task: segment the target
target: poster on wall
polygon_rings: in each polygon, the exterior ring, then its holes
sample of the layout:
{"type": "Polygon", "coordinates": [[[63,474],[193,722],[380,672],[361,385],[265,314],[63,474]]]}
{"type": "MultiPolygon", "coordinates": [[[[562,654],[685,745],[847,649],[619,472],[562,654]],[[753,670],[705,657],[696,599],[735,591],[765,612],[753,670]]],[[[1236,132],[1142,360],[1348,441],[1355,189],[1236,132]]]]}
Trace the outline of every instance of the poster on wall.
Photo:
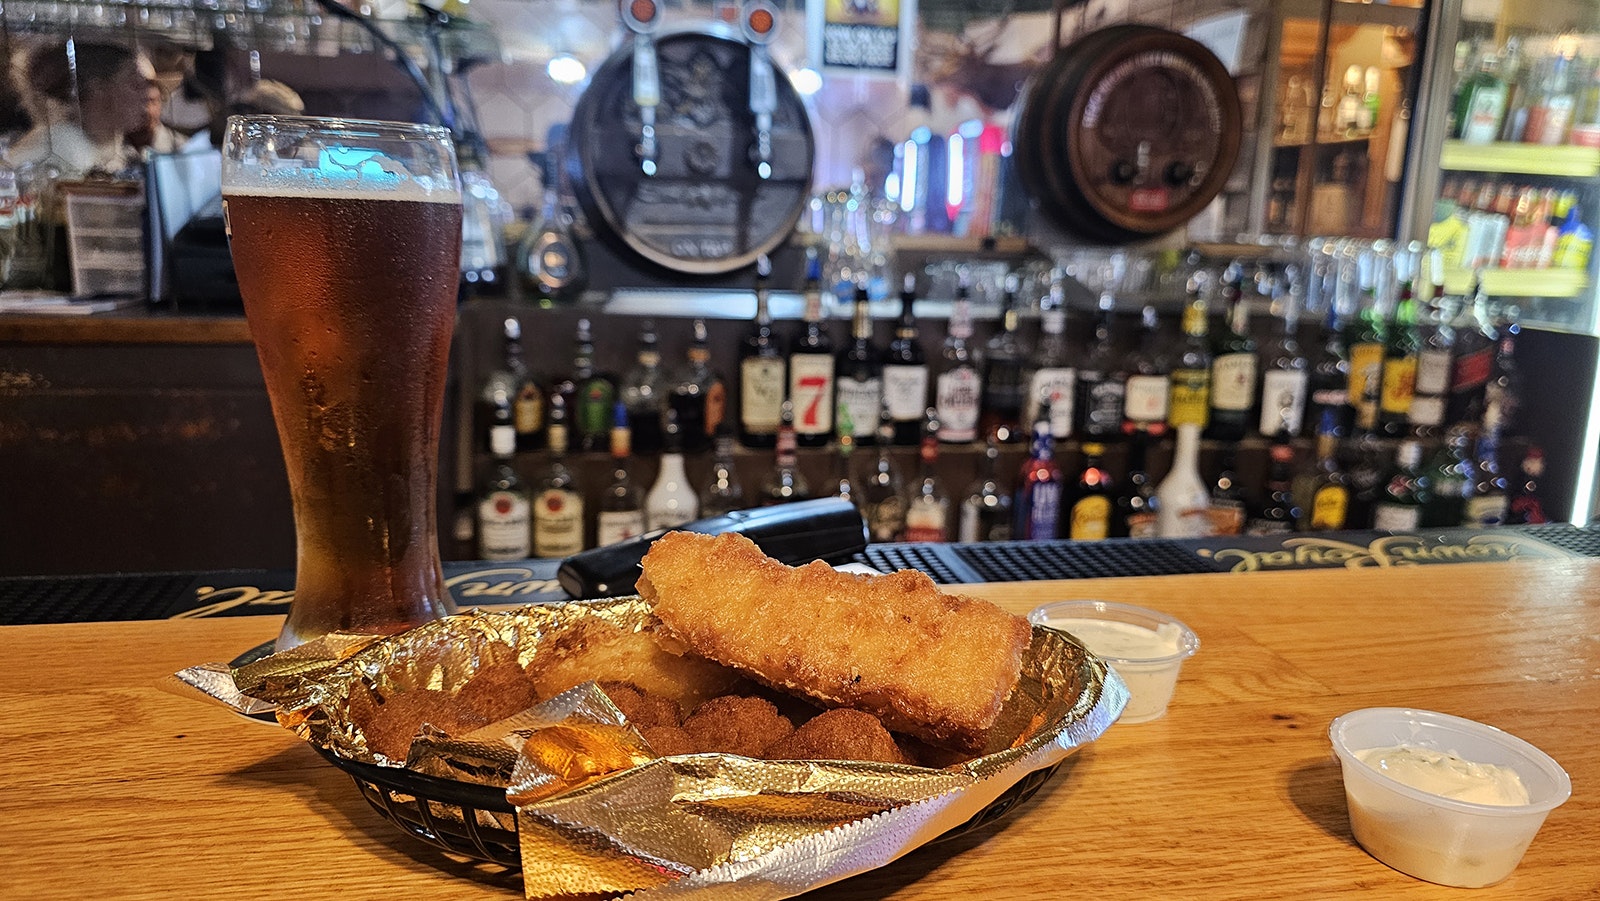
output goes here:
{"type": "Polygon", "coordinates": [[[813,0],[806,4],[808,56],[811,67],[823,73],[865,75],[910,82],[916,31],[916,0],[813,0]]]}

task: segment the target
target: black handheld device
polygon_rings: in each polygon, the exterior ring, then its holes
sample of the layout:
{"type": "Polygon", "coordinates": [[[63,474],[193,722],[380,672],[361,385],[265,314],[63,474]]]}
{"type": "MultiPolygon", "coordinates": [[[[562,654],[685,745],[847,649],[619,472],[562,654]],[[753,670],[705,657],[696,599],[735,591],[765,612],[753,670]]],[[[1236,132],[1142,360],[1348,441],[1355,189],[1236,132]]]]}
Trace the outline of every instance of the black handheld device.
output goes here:
{"type": "MultiPolygon", "coordinates": [[[[843,562],[867,547],[866,522],[851,502],[840,498],[827,498],[745,510],[740,510],[683,524],[677,530],[714,534],[737,532],[751,539],[765,554],[793,566],[819,559],[828,562],[843,562]]],[[[639,563],[653,541],[668,530],[657,530],[626,541],[577,553],[563,561],[556,574],[562,588],[575,599],[599,598],[632,593],[639,574],[639,563]]]]}

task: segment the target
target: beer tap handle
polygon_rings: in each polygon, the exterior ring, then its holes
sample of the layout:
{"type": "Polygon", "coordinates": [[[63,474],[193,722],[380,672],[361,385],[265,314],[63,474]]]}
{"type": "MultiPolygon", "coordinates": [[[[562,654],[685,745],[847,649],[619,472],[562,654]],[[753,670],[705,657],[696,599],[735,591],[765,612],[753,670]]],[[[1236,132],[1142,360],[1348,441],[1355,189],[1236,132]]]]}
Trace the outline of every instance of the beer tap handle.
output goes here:
{"type": "Polygon", "coordinates": [[[641,129],[637,150],[642,171],[647,177],[657,173],[656,112],[660,102],[660,80],[653,34],[659,22],[659,9],[655,0],[619,0],[619,11],[623,25],[635,35],[633,53],[633,98],[640,111],[641,129]]]}
{"type": "Polygon", "coordinates": [[[777,23],[777,9],[769,0],[748,0],[744,6],[741,19],[743,34],[751,47],[749,105],[755,121],[756,133],[756,159],[758,176],[764,180],[772,176],[772,145],[771,136],[774,112],[777,106],[777,91],[775,69],[766,48],[775,35],[777,23]]]}

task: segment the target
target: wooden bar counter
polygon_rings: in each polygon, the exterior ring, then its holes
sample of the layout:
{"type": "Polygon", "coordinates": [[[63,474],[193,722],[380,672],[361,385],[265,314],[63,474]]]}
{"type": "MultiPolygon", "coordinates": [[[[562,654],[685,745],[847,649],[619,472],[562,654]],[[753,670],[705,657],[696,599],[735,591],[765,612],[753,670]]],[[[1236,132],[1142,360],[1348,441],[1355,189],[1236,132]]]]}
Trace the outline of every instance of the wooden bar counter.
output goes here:
{"type": "MultiPolygon", "coordinates": [[[[1169,713],[1149,724],[1119,725],[1071,759],[1038,795],[999,825],[916,852],[888,867],[818,892],[818,898],[1014,898],[1157,899],[1390,898],[1575,899],[1600,897],[1600,561],[1532,562],[997,584],[969,588],[1020,614],[1049,599],[1096,597],[1151,606],[1175,614],[1197,630],[1203,645],[1185,667],[1169,713]],[[1568,769],[1575,790],[1570,802],[1552,812],[1517,871],[1499,886],[1471,892],[1424,883],[1383,866],[1353,842],[1326,730],[1334,716],[1374,705],[1416,706],[1486,721],[1536,744],[1568,769]]],[[[0,895],[12,898],[516,898],[520,878],[446,858],[369,810],[348,779],[290,734],[160,690],[162,677],[189,664],[226,659],[275,635],[276,618],[0,627],[0,895]]]]}

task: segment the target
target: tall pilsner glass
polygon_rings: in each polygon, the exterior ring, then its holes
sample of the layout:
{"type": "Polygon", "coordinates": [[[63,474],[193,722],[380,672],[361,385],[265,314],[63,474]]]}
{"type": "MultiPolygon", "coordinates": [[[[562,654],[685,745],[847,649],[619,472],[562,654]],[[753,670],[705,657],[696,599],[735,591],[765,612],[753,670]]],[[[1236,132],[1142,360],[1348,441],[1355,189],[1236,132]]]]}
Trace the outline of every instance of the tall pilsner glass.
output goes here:
{"type": "Polygon", "coordinates": [[[302,117],[233,117],[228,121],[222,174],[224,207],[235,268],[287,465],[297,537],[295,597],[276,646],[279,651],[333,631],[389,634],[454,611],[442,577],[436,526],[437,455],[461,241],[461,200],[454,151],[448,131],[428,126],[302,117]]]}

